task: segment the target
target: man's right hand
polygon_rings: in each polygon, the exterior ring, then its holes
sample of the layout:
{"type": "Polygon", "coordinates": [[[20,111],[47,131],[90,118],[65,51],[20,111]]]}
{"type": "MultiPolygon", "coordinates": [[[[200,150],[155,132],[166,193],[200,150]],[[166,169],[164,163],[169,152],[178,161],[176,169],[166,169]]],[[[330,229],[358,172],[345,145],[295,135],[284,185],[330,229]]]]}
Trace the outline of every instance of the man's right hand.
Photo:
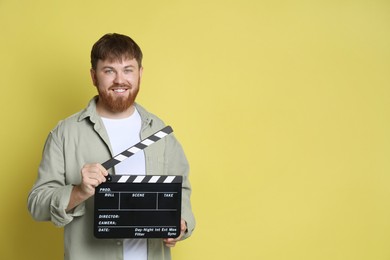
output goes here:
{"type": "Polygon", "coordinates": [[[107,170],[99,163],[94,163],[92,164],[85,164],[81,170],[81,178],[82,180],[80,184],[73,187],[69,203],[66,211],[69,211],[90,197],[94,195],[96,187],[102,183],[106,181],[106,177],[108,174],[107,170]]]}
{"type": "Polygon", "coordinates": [[[96,163],[94,164],[85,164],[81,170],[81,173],[82,181],[80,185],[80,189],[88,198],[93,195],[94,195],[95,189],[97,186],[106,181],[106,177],[108,174],[107,170],[100,164],[96,163]]]}

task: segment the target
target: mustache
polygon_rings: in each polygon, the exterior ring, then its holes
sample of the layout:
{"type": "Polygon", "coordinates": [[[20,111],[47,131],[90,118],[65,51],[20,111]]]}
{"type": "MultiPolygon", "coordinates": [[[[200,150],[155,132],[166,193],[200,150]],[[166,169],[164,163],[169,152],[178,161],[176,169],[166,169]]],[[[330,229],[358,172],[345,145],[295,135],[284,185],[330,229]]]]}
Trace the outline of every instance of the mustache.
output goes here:
{"type": "Polygon", "coordinates": [[[123,84],[113,84],[109,87],[110,91],[111,89],[122,88],[126,88],[131,89],[134,87],[132,86],[134,85],[125,83],[123,84]]]}

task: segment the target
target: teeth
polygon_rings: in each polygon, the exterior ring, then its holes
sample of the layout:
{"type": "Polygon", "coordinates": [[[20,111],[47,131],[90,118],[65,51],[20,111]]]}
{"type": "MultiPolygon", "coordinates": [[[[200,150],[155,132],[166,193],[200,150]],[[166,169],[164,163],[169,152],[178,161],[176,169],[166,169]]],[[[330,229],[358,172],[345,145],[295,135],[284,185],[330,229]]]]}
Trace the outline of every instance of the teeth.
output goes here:
{"type": "Polygon", "coordinates": [[[114,92],[119,93],[125,92],[125,89],[114,89],[114,92]]]}

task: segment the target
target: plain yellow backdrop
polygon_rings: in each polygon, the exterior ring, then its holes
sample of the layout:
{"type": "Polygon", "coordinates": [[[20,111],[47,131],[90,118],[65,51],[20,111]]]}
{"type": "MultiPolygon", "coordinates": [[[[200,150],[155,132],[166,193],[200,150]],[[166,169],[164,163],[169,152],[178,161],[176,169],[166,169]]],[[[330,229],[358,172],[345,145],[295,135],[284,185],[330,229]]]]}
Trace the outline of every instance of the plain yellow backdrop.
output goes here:
{"type": "Polygon", "coordinates": [[[117,32],[130,35],[139,43],[144,53],[144,72],[138,101],[172,126],[183,145],[190,161],[193,190],[193,207],[197,220],[197,228],[193,236],[173,249],[174,259],[198,260],[204,259],[325,260],[390,260],[390,116],[390,2],[386,0],[234,0],[98,1],[0,0],[0,103],[1,136],[0,237],[0,259],[61,259],[63,254],[62,230],[49,223],[34,222],[27,211],[26,202],[28,193],[35,179],[43,145],[48,133],[59,120],[82,109],[96,92],[89,78],[89,51],[94,42],[106,32],[117,32]]]}

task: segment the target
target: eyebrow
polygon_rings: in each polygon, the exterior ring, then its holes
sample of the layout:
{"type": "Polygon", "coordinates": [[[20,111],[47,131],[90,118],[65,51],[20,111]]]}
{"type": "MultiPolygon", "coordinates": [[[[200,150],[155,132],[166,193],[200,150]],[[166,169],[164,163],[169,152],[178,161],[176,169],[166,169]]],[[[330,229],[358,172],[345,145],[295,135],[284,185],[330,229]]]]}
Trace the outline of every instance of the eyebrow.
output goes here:
{"type": "MultiPolygon", "coordinates": [[[[107,66],[103,66],[102,69],[110,68],[111,69],[116,69],[112,66],[106,65],[107,66]]],[[[125,66],[124,68],[136,68],[136,66],[130,64],[130,65],[125,66]]]]}

